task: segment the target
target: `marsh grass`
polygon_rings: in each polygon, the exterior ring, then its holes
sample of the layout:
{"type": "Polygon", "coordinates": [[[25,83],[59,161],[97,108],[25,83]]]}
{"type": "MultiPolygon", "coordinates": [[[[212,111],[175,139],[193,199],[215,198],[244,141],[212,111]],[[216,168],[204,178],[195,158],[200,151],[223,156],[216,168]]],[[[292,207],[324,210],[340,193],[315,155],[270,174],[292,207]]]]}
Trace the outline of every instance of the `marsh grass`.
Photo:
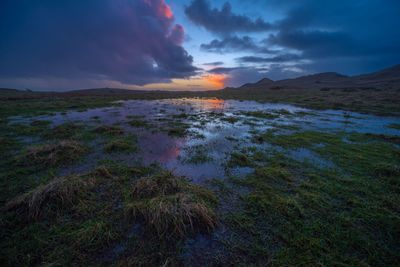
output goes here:
{"type": "Polygon", "coordinates": [[[232,142],[237,142],[240,140],[231,136],[226,136],[225,139],[232,142]]]}
{"type": "Polygon", "coordinates": [[[127,153],[138,151],[139,149],[136,145],[132,139],[126,138],[118,138],[112,140],[105,145],[104,150],[105,152],[110,153],[124,152],[127,153]]]}
{"type": "Polygon", "coordinates": [[[190,147],[186,152],[186,158],[182,159],[181,158],[182,162],[187,163],[196,164],[200,164],[213,161],[213,157],[209,155],[208,151],[207,153],[207,148],[201,145],[195,145],[197,146],[190,147]]]}
{"type": "Polygon", "coordinates": [[[253,166],[253,163],[250,157],[242,153],[238,152],[234,152],[230,154],[230,159],[227,164],[231,167],[239,166],[242,167],[246,167],[253,166]]]}
{"type": "Polygon", "coordinates": [[[228,123],[234,124],[240,120],[240,118],[231,116],[232,117],[221,117],[220,120],[223,121],[230,122],[228,123]]]}
{"type": "Polygon", "coordinates": [[[296,125],[290,124],[285,125],[287,124],[277,124],[275,123],[270,126],[272,126],[279,129],[290,130],[297,131],[301,129],[302,128],[296,125]]]}
{"type": "Polygon", "coordinates": [[[340,135],[321,132],[311,131],[297,131],[293,133],[289,134],[276,134],[276,129],[267,130],[267,131],[256,138],[260,143],[266,142],[276,146],[280,146],[286,148],[298,148],[302,147],[309,148],[322,143],[329,143],[336,144],[340,143],[342,138],[340,135]]]}
{"type": "Polygon", "coordinates": [[[2,213],[0,222],[2,238],[0,256],[3,264],[10,265],[40,265],[44,262],[56,265],[81,265],[96,262],[98,253],[102,252],[121,236],[121,227],[119,223],[123,217],[114,206],[109,204],[117,198],[114,197],[122,194],[121,188],[115,186],[123,182],[123,181],[103,165],[94,170],[84,174],[59,177],[53,178],[6,203],[2,208],[2,213]]]}
{"type": "MultiPolygon", "coordinates": [[[[373,141],[384,141],[400,145],[400,136],[396,135],[387,135],[381,134],[367,133],[363,136],[355,136],[358,135],[354,133],[350,138],[359,138],[366,140],[373,141]]],[[[352,139],[348,139],[350,140],[352,139]]]]}
{"type": "Polygon", "coordinates": [[[114,136],[118,135],[122,135],[124,132],[125,131],[121,128],[116,126],[112,126],[102,125],[97,127],[96,127],[92,130],[96,133],[97,133],[114,136]]]}
{"type": "Polygon", "coordinates": [[[54,127],[43,134],[43,138],[52,140],[53,139],[71,139],[81,131],[84,129],[84,126],[75,124],[70,122],[66,123],[64,123],[54,127]]]}
{"type": "Polygon", "coordinates": [[[30,124],[30,126],[47,126],[51,124],[52,122],[48,120],[33,120],[30,124]]]}
{"type": "Polygon", "coordinates": [[[293,113],[285,109],[281,109],[274,112],[281,115],[283,115],[289,116],[293,115],[293,113]]]}
{"type": "Polygon", "coordinates": [[[131,120],[127,123],[130,125],[134,127],[141,128],[147,128],[147,129],[151,127],[151,125],[145,120],[137,119],[133,119],[135,120],[131,120]]]}
{"type": "Polygon", "coordinates": [[[21,136],[37,136],[49,130],[49,121],[39,120],[35,120],[37,121],[34,121],[29,124],[19,123],[15,123],[3,125],[0,125],[0,131],[4,131],[8,133],[13,133],[14,135],[21,136]]]}
{"type": "Polygon", "coordinates": [[[64,164],[69,163],[77,159],[86,153],[87,153],[88,149],[78,142],[74,141],[67,141],[63,140],[55,143],[31,146],[23,150],[22,152],[15,156],[15,162],[17,165],[30,166],[40,166],[44,167],[49,166],[55,166],[64,164]]]}
{"type": "MultiPolygon", "coordinates": [[[[100,161],[106,165],[88,173],[57,178],[58,168],[86,154],[81,150],[66,146],[56,148],[58,143],[34,146],[22,150],[25,136],[47,139],[66,139],[77,140],[93,138],[115,136],[106,132],[97,133],[87,126],[50,128],[50,123],[34,121],[30,124],[14,123],[2,118],[0,122],[1,160],[0,182],[2,211],[0,215],[0,266],[34,266],[38,265],[61,266],[82,266],[95,265],[138,266],[183,265],[188,252],[199,248],[186,248],[185,239],[201,232],[212,232],[218,221],[222,221],[222,236],[217,233],[209,238],[218,238],[218,248],[207,251],[209,243],[204,246],[205,253],[209,253],[206,264],[224,266],[246,265],[261,266],[399,266],[400,249],[400,201],[399,197],[400,157],[398,136],[393,135],[308,131],[289,133],[280,130],[299,130],[281,127],[261,133],[251,128],[249,133],[254,135],[254,147],[243,149],[243,141],[228,136],[227,140],[240,141],[234,148],[236,155],[227,156],[233,167],[241,165],[255,167],[250,175],[222,180],[218,177],[211,182],[217,189],[218,195],[170,174],[161,172],[161,168],[153,165],[132,165],[110,156],[100,161]],[[305,148],[333,163],[330,168],[322,168],[298,159],[289,158],[290,152],[300,148],[305,148]],[[216,196],[221,205],[216,206],[216,196]],[[270,152],[275,148],[282,152],[270,152]]],[[[352,105],[355,91],[331,98],[319,95],[297,96],[308,92],[275,90],[272,95],[265,91],[256,94],[212,92],[226,98],[250,98],[295,103],[324,108],[337,107],[375,112],[399,112],[398,103],[392,99],[393,104],[373,106],[383,102],[369,94],[362,104],[352,105]]],[[[114,105],[113,100],[130,97],[61,97],[26,99],[1,102],[0,113],[10,115],[50,115],[56,111],[114,105]]],[[[172,135],[183,136],[188,134],[188,126],[178,119],[194,119],[183,117],[164,120],[172,135]]],[[[253,121],[258,118],[275,119],[281,116],[315,116],[307,113],[290,114],[280,111],[267,115],[254,113],[247,119],[253,121]]],[[[206,119],[202,118],[201,126],[225,115],[221,113],[208,113],[206,119]]],[[[167,92],[165,96],[139,95],[134,97],[147,99],[174,96],[167,92]]]]}
{"type": "Polygon", "coordinates": [[[187,119],[189,115],[185,113],[179,113],[181,114],[177,114],[172,116],[173,118],[182,119],[187,119]]]}
{"type": "Polygon", "coordinates": [[[9,157],[13,155],[14,151],[18,149],[22,146],[21,142],[18,141],[15,137],[8,134],[6,135],[4,135],[0,136],[0,154],[1,158],[0,162],[2,161],[6,161],[9,157]]]}
{"type": "Polygon", "coordinates": [[[168,135],[171,136],[182,137],[186,136],[187,132],[187,129],[183,127],[178,127],[180,128],[171,128],[167,130],[168,135]]]}
{"type": "Polygon", "coordinates": [[[73,204],[79,202],[87,188],[93,188],[95,184],[95,180],[91,178],[79,176],[64,176],[66,177],[55,178],[45,185],[41,185],[19,197],[16,199],[6,203],[3,210],[7,211],[14,210],[21,210],[27,212],[27,216],[31,219],[37,219],[42,213],[43,209],[52,210],[51,214],[56,214],[60,209],[65,210],[71,208],[73,204]]]}
{"type": "MultiPolygon", "coordinates": [[[[232,182],[251,190],[240,198],[236,211],[227,216],[225,221],[233,232],[232,236],[226,241],[232,252],[226,257],[231,257],[231,261],[237,263],[262,265],[266,263],[279,266],[298,265],[396,265],[398,260],[400,233],[398,226],[400,222],[400,211],[397,207],[399,204],[400,150],[391,144],[393,140],[380,136],[353,133],[343,134],[307,131],[283,135],[266,135],[265,140],[284,149],[281,153],[264,151],[257,157],[263,165],[256,167],[253,173],[243,178],[230,179],[232,182]],[[331,160],[335,165],[329,168],[320,168],[308,163],[285,157],[286,151],[303,147],[313,150],[323,158],[331,160]]],[[[251,158],[251,151],[247,152],[246,157],[251,158]]]]}
{"type": "Polygon", "coordinates": [[[300,117],[309,116],[318,116],[317,114],[310,112],[300,111],[298,111],[296,112],[292,115],[300,117]]]}
{"type": "Polygon", "coordinates": [[[247,112],[242,112],[243,115],[248,116],[259,118],[262,118],[272,120],[280,117],[279,114],[269,113],[261,111],[249,111],[247,112]]]}
{"type": "Polygon", "coordinates": [[[153,176],[142,178],[135,183],[131,195],[132,201],[126,205],[127,212],[127,216],[136,219],[143,219],[146,225],[150,228],[161,238],[178,237],[185,236],[188,232],[204,230],[210,231],[214,229],[217,223],[217,217],[214,208],[216,204],[216,197],[210,190],[200,186],[189,183],[182,178],[174,176],[171,172],[164,172],[153,176]]]}

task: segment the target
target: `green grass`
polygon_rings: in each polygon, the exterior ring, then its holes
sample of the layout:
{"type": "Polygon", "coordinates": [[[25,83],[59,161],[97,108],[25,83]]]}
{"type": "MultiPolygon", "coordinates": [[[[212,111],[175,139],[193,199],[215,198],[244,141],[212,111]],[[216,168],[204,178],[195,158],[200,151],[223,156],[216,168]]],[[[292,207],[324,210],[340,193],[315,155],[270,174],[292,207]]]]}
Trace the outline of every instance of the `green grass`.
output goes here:
{"type": "Polygon", "coordinates": [[[388,114],[397,116],[400,114],[399,101],[399,91],[395,88],[383,90],[352,90],[349,92],[338,94],[336,90],[322,90],[310,89],[306,90],[288,89],[272,90],[274,89],[258,90],[241,89],[222,90],[203,92],[155,92],[129,91],[120,94],[104,92],[99,95],[89,92],[78,95],[71,93],[49,93],[29,92],[6,90],[0,91],[0,101],[3,103],[0,106],[0,114],[4,114],[4,116],[23,115],[30,116],[51,114],[55,112],[60,112],[64,113],[69,110],[85,110],[91,108],[104,107],[118,105],[115,101],[119,100],[140,99],[158,99],[192,97],[203,97],[224,99],[251,100],[274,103],[286,103],[318,109],[338,109],[378,114],[383,115],[388,114]]]}
{"type": "Polygon", "coordinates": [[[5,161],[11,157],[13,153],[13,151],[20,149],[22,146],[21,142],[20,142],[13,136],[9,134],[5,134],[0,137],[0,158],[1,158],[0,162],[5,161]]]}
{"type": "Polygon", "coordinates": [[[233,116],[229,117],[224,117],[220,118],[221,121],[225,121],[230,123],[233,124],[234,124],[240,120],[240,119],[236,117],[232,117],[233,116]]]}
{"type": "MultiPolygon", "coordinates": [[[[133,266],[186,265],[187,255],[198,248],[187,248],[188,240],[209,239],[217,246],[207,244],[200,248],[208,256],[204,259],[209,265],[234,266],[296,266],[300,265],[351,266],[398,266],[400,261],[400,209],[400,161],[399,136],[391,135],[335,132],[299,131],[296,125],[274,125],[274,129],[259,133],[251,128],[254,144],[243,149],[244,142],[228,136],[229,141],[237,141],[235,148],[220,165],[228,170],[240,166],[254,169],[250,175],[226,178],[210,177],[206,186],[198,186],[162,170],[157,164],[143,165],[118,159],[118,153],[129,153],[137,150],[137,139],[116,126],[88,127],[76,122],[52,127],[49,121],[34,120],[30,123],[15,123],[5,117],[9,115],[35,116],[112,105],[113,100],[135,98],[148,99],[179,96],[185,93],[149,95],[123,96],[41,97],[37,99],[2,100],[0,127],[0,205],[0,265],[11,266],[46,265],[100,265],[133,266]],[[106,165],[85,173],[59,177],[58,173],[73,165],[90,151],[89,144],[101,152],[104,143],[111,154],[97,163],[106,165]],[[322,159],[332,163],[329,168],[321,168],[299,158],[289,158],[290,152],[304,147],[322,159]],[[211,191],[208,186],[217,190],[211,191]]],[[[251,95],[211,92],[226,98],[253,98],[326,108],[335,107],[334,101],[319,94],[330,94],[333,90],[308,96],[292,95],[306,92],[293,92],[286,95],[274,89],[275,95],[251,95]]],[[[189,118],[180,114],[178,118],[168,119],[160,128],[172,136],[185,136],[189,134],[188,125],[179,120],[189,118]]],[[[351,105],[349,101],[355,92],[349,92],[349,100],[338,107],[369,112],[398,112],[398,108],[389,105],[376,107],[367,103],[351,105]]],[[[314,116],[309,113],[299,112],[291,114],[284,110],[270,113],[256,112],[246,114],[251,122],[258,118],[275,119],[281,116],[314,116]]],[[[187,154],[190,163],[199,164],[212,160],[204,149],[200,147],[187,154]]],[[[134,127],[149,127],[149,122],[137,117],[131,117],[134,127]]],[[[224,118],[222,113],[210,113],[208,121],[224,118]]]]}
{"type": "Polygon", "coordinates": [[[99,133],[101,134],[114,136],[123,134],[124,132],[125,131],[121,128],[116,126],[112,126],[102,125],[93,129],[93,130],[95,133],[99,133]]]}
{"type": "Polygon", "coordinates": [[[117,138],[112,140],[105,145],[104,150],[107,153],[117,153],[119,152],[130,153],[138,151],[139,149],[136,144],[135,140],[132,140],[132,138],[127,138],[123,139],[121,138],[117,138]]]}
{"type": "Polygon", "coordinates": [[[159,265],[168,262],[174,265],[182,265],[182,248],[187,237],[193,234],[212,232],[218,221],[216,213],[217,200],[215,194],[207,188],[193,184],[180,177],[176,177],[169,172],[163,171],[154,163],[148,166],[134,165],[125,165],[120,161],[107,160],[105,164],[87,173],[61,177],[53,177],[11,199],[3,206],[0,216],[0,257],[2,265],[41,265],[45,264],[62,265],[85,265],[132,264],[159,265]],[[120,248],[124,251],[115,258],[111,253],[116,248],[120,248]]]}
{"type": "Polygon", "coordinates": [[[28,124],[18,123],[14,123],[7,125],[6,124],[0,125],[0,131],[3,132],[12,133],[13,135],[20,136],[38,136],[43,133],[49,130],[49,123],[46,121],[33,121],[31,124],[27,125],[28,124]]]}
{"type": "Polygon", "coordinates": [[[130,123],[128,124],[134,127],[141,128],[139,127],[144,128],[149,128],[150,126],[147,121],[138,119],[133,119],[135,120],[131,120],[127,123],[130,123]]]}
{"type": "Polygon", "coordinates": [[[274,123],[272,126],[279,129],[290,130],[297,131],[301,129],[302,128],[296,125],[290,124],[292,125],[278,124],[274,123]]]}
{"type": "Polygon", "coordinates": [[[286,148],[298,148],[302,147],[307,148],[311,148],[319,144],[328,142],[329,143],[336,144],[340,142],[342,137],[339,135],[313,131],[301,131],[295,132],[291,134],[276,134],[274,129],[272,130],[268,130],[264,133],[255,138],[261,142],[265,142],[269,143],[273,145],[280,146],[286,148]]]}
{"type": "Polygon", "coordinates": [[[69,163],[77,159],[83,155],[87,153],[88,149],[81,144],[77,142],[73,141],[60,141],[55,143],[38,145],[30,146],[23,150],[17,155],[15,157],[15,162],[16,166],[29,166],[37,168],[42,168],[60,165],[69,163]]]}
{"type": "Polygon", "coordinates": [[[243,115],[248,116],[259,118],[262,118],[272,120],[280,117],[279,114],[269,113],[261,111],[249,111],[247,112],[242,112],[243,115]]]}
{"type": "Polygon", "coordinates": [[[217,200],[213,192],[203,187],[189,183],[182,178],[174,176],[171,172],[163,172],[151,177],[142,178],[135,183],[131,195],[131,200],[126,205],[126,213],[133,219],[142,219],[149,228],[153,230],[158,237],[167,239],[185,236],[190,231],[194,231],[205,230],[210,231],[215,228],[217,221],[216,215],[214,209],[217,200]]]}
{"type": "Polygon", "coordinates": [[[0,114],[7,116],[15,116],[22,115],[26,116],[49,115],[54,114],[54,112],[60,112],[64,113],[69,110],[83,110],[91,108],[104,107],[108,106],[119,105],[112,102],[121,99],[121,97],[107,96],[103,97],[95,96],[88,96],[88,95],[80,97],[69,94],[50,94],[34,92],[17,92],[11,94],[12,100],[3,92],[0,92],[0,100],[2,104],[0,107],[0,114]]]}
{"type": "Polygon", "coordinates": [[[231,136],[228,136],[224,138],[227,140],[233,142],[237,142],[240,140],[231,136]]]}
{"type": "Polygon", "coordinates": [[[237,166],[242,167],[246,167],[253,166],[253,163],[250,157],[242,153],[234,152],[230,154],[230,159],[228,162],[228,166],[233,167],[237,166]]]}
{"type": "Polygon", "coordinates": [[[189,115],[185,113],[179,113],[181,114],[173,115],[173,118],[180,119],[187,119],[189,115]]]}
{"type": "Polygon", "coordinates": [[[187,158],[183,159],[183,162],[187,163],[196,164],[200,164],[208,162],[213,161],[213,158],[209,155],[204,146],[200,145],[197,146],[191,147],[190,147],[187,152],[187,158]]]}
{"type": "Polygon", "coordinates": [[[59,265],[67,265],[73,263],[79,265],[96,261],[96,254],[105,249],[113,242],[120,238],[122,229],[116,222],[122,218],[112,207],[105,203],[99,203],[100,199],[112,199],[112,194],[117,192],[115,188],[109,186],[117,181],[104,166],[84,175],[54,178],[47,183],[39,186],[9,202],[3,209],[4,213],[0,222],[2,239],[0,257],[2,263],[8,265],[41,265],[45,263],[59,265]],[[100,205],[93,205],[96,201],[100,205]]]}
{"type": "Polygon", "coordinates": [[[89,148],[75,141],[61,141],[53,143],[25,146],[21,143],[14,140],[9,140],[8,146],[15,150],[8,151],[3,153],[8,153],[6,157],[0,162],[0,167],[2,171],[0,173],[0,202],[7,200],[19,193],[23,192],[54,176],[55,169],[65,166],[82,158],[89,150],[89,148]]]}
{"type": "Polygon", "coordinates": [[[233,262],[257,264],[286,265],[378,265],[383,266],[399,264],[400,213],[398,207],[400,200],[399,195],[400,189],[399,176],[400,150],[383,139],[376,139],[372,142],[368,141],[368,135],[358,134],[340,135],[309,131],[285,135],[270,136],[268,140],[273,144],[289,149],[304,147],[310,148],[324,158],[334,162],[335,167],[321,170],[315,166],[288,158],[281,153],[264,153],[264,165],[259,165],[252,174],[244,178],[232,179],[235,184],[248,188],[250,192],[242,195],[236,210],[225,218],[233,232],[227,243],[232,250],[230,255],[233,262]],[[343,140],[352,137],[352,144],[343,140]]]}
{"type": "Polygon", "coordinates": [[[185,127],[178,127],[174,128],[171,128],[167,130],[168,135],[171,136],[182,137],[186,136],[187,132],[187,128],[185,127]]]}
{"type": "Polygon", "coordinates": [[[50,129],[43,134],[43,138],[48,139],[71,139],[79,133],[84,129],[84,126],[75,124],[73,123],[67,122],[54,127],[50,129]]]}
{"type": "Polygon", "coordinates": [[[64,176],[66,177],[55,178],[45,185],[41,185],[9,202],[4,206],[3,210],[8,211],[17,210],[17,212],[25,217],[33,220],[46,213],[46,215],[52,214],[57,217],[57,213],[65,209],[71,209],[73,205],[77,204],[79,200],[85,197],[84,195],[86,190],[95,186],[95,182],[92,178],[77,176],[64,176]]]}

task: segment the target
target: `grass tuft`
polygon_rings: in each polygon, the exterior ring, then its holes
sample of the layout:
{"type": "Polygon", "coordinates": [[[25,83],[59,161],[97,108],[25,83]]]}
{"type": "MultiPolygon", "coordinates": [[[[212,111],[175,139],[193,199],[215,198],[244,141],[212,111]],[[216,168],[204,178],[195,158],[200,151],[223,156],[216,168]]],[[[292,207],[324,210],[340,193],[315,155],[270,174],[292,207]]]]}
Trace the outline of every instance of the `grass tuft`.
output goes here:
{"type": "Polygon", "coordinates": [[[83,129],[83,126],[74,124],[72,123],[65,123],[54,127],[45,133],[43,135],[44,138],[51,139],[69,139],[73,137],[80,131],[83,129]]]}
{"type": "Polygon", "coordinates": [[[124,130],[121,128],[116,126],[112,126],[102,125],[97,127],[93,130],[93,131],[97,133],[110,135],[114,136],[116,135],[120,135],[124,133],[124,130]]]}
{"type": "Polygon", "coordinates": [[[121,152],[133,152],[137,150],[138,149],[137,146],[136,146],[132,144],[132,140],[126,139],[114,139],[113,141],[112,139],[109,143],[108,142],[104,148],[104,151],[108,153],[121,152]]]}
{"type": "Polygon", "coordinates": [[[168,135],[171,136],[184,137],[186,135],[187,131],[185,128],[170,128],[172,129],[168,129],[168,135]]]}
{"type": "Polygon", "coordinates": [[[15,210],[23,210],[27,212],[29,218],[36,219],[40,216],[45,208],[53,209],[55,213],[60,209],[64,210],[69,208],[81,198],[86,189],[94,186],[94,179],[86,178],[79,176],[63,176],[65,177],[55,178],[47,184],[38,186],[38,187],[11,201],[6,204],[3,209],[6,211],[15,210]]]}
{"type": "Polygon", "coordinates": [[[221,121],[225,121],[230,123],[233,124],[234,124],[240,120],[239,118],[230,116],[231,117],[223,117],[222,116],[221,121]]]}
{"type": "Polygon", "coordinates": [[[55,166],[66,163],[74,161],[87,152],[87,150],[84,146],[79,143],[75,141],[61,141],[51,144],[47,144],[27,147],[28,148],[15,157],[15,161],[20,165],[29,166],[39,165],[48,166],[55,166]]]}
{"type": "Polygon", "coordinates": [[[149,128],[150,126],[147,121],[138,119],[134,119],[134,120],[129,121],[129,125],[130,125],[134,127],[138,127],[149,128]]]}
{"type": "Polygon", "coordinates": [[[203,187],[188,182],[182,178],[174,176],[171,172],[163,172],[153,176],[142,178],[134,185],[131,196],[133,201],[127,205],[127,210],[128,216],[135,219],[139,218],[143,219],[147,227],[154,231],[159,238],[170,237],[181,237],[185,235],[190,231],[199,230],[205,230],[210,231],[215,228],[217,221],[217,217],[213,207],[216,205],[216,198],[213,192],[203,187]]]}
{"type": "Polygon", "coordinates": [[[231,156],[229,162],[228,161],[228,166],[234,167],[235,166],[245,167],[248,166],[252,166],[253,164],[250,158],[246,155],[241,153],[236,152],[232,152],[230,156],[231,156]]]}
{"type": "Polygon", "coordinates": [[[279,116],[278,114],[274,114],[261,111],[249,111],[247,112],[242,112],[243,115],[248,116],[254,117],[267,119],[272,120],[278,118],[279,118],[279,116]]]}

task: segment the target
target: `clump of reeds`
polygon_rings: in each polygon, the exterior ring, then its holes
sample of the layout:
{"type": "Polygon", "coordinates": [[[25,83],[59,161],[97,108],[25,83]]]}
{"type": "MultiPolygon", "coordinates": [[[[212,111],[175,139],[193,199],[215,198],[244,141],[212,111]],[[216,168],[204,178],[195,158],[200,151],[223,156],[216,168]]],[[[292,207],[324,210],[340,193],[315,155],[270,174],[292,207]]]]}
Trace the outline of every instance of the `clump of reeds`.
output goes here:
{"type": "Polygon", "coordinates": [[[56,143],[33,146],[29,147],[16,156],[15,160],[19,164],[27,166],[36,165],[53,166],[74,161],[87,152],[87,150],[84,146],[79,143],[75,141],[60,141],[56,143]]]}
{"type": "Polygon", "coordinates": [[[112,136],[119,135],[120,135],[124,133],[124,130],[121,128],[116,126],[112,126],[103,125],[96,127],[93,131],[97,133],[103,134],[114,135],[112,136]]]}
{"type": "Polygon", "coordinates": [[[52,210],[56,211],[59,210],[64,210],[69,208],[80,199],[80,196],[89,188],[93,187],[95,183],[95,179],[81,176],[65,176],[63,177],[55,178],[45,185],[41,185],[36,188],[9,202],[4,206],[3,210],[7,211],[14,210],[21,210],[27,212],[28,218],[35,219],[41,215],[43,210],[46,206],[52,210]]]}
{"type": "Polygon", "coordinates": [[[204,229],[210,231],[215,228],[217,221],[217,217],[214,208],[216,204],[216,198],[213,192],[201,186],[190,183],[183,178],[174,176],[171,172],[163,172],[156,175],[139,179],[133,187],[131,195],[133,201],[127,205],[127,210],[129,217],[138,218],[143,219],[146,225],[155,231],[159,237],[182,236],[191,231],[204,229]]]}
{"type": "Polygon", "coordinates": [[[95,189],[104,178],[110,179],[114,179],[114,176],[110,174],[110,173],[105,166],[101,166],[86,174],[78,175],[72,175],[57,177],[45,184],[40,185],[5,204],[3,211],[19,210],[23,215],[25,213],[29,219],[36,219],[43,214],[46,209],[46,215],[53,214],[57,214],[61,212],[70,210],[73,206],[73,205],[83,201],[88,197],[91,190],[95,189]]]}

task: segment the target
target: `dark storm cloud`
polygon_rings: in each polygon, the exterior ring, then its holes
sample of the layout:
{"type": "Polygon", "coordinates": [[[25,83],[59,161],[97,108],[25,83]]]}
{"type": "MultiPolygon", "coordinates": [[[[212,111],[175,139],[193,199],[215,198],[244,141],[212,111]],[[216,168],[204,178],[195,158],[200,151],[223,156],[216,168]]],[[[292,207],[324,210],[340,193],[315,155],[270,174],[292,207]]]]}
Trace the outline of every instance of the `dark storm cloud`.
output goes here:
{"type": "Polygon", "coordinates": [[[183,26],[174,24],[174,18],[172,12],[163,0],[118,0],[87,0],[83,1],[67,0],[16,1],[12,0],[2,0],[0,6],[0,78],[47,78],[109,80],[130,84],[139,85],[157,82],[169,82],[171,78],[182,78],[191,76],[195,73],[196,69],[192,64],[193,59],[182,46],[185,36],[183,26]]]}
{"type": "Polygon", "coordinates": [[[286,17],[277,23],[278,32],[269,36],[267,44],[293,49],[301,51],[303,56],[313,61],[309,66],[303,66],[314,72],[329,71],[336,71],[351,74],[373,71],[400,63],[400,36],[398,32],[400,21],[398,14],[400,10],[400,1],[389,0],[384,2],[376,0],[366,1],[346,1],[342,0],[334,1],[319,1],[301,0],[291,5],[286,17]]]}
{"type": "Polygon", "coordinates": [[[236,70],[246,69],[243,67],[234,67],[230,68],[226,67],[217,67],[219,68],[214,68],[208,71],[209,73],[218,74],[226,74],[236,70]]]}
{"type": "Polygon", "coordinates": [[[224,53],[239,51],[250,51],[256,53],[274,53],[277,51],[272,51],[264,46],[260,46],[255,43],[253,39],[248,36],[240,37],[235,36],[226,37],[222,40],[214,39],[210,43],[206,44],[201,44],[200,48],[204,51],[223,54],[224,53]]]}
{"type": "Polygon", "coordinates": [[[212,40],[209,44],[201,44],[200,48],[205,51],[212,52],[219,52],[217,53],[241,50],[252,50],[256,48],[258,48],[257,47],[251,38],[245,35],[242,39],[236,36],[232,36],[234,37],[228,37],[222,40],[218,40],[216,39],[212,40]]]}
{"type": "Polygon", "coordinates": [[[302,30],[281,30],[277,35],[272,35],[267,39],[270,44],[274,45],[278,45],[302,51],[308,56],[313,57],[318,57],[322,56],[324,57],[347,56],[347,55],[354,56],[365,53],[364,47],[359,47],[349,34],[338,32],[332,32],[317,30],[308,31],[302,30]]]}
{"type": "Polygon", "coordinates": [[[286,62],[290,62],[297,61],[303,58],[302,57],[302,56],[295,54],[282,54],[284,55],[280,55],[272,57],[267,57],[269,58],[263,57],[251,56],[247,56],[236,58],[236,61],[243,63],[271,63],[286,62]]]}
{"type": "MultiPolygon", "coordinates": [[[[269,1],[253,0],[241,0],[241,5],[245,1],[249,6],[246,12],[261,13],[266,10],[262,23],[266,27],[253,27],[254,30],[244,30],[231,20],[222,15],[224,9],[220,10],[215,8],[218,4],[210,5],[210,1],[198,0],[191,3],[186,14],[192,21],[213,33],[225,34],[222,39],[203,44],[201,48],[205,51],[222,53],[229,52],[249,52],[248,57],[242,58],[242,61],[263,64],[271,62],[285,62],[284,58],[260,57],[256,55],[262,47],[265,51],[280,50],[286,53],[300,54],[308,63],[300,66],[304,71],[313,72],[335,71],[350,75],[374,71],[400,63],[400,35],[398,31],[400,24],[400,0],[388,0],[384,1],[376,0],[356,0],[352,1],[344,0],[329,0],[325,1],[303,0],[294,1],[288,0],[273,0],[269,1]],[[273,30],[262,43],[257,43],[251,32],[273,30]],[[252,42],[234,42],[230,38],[241,32],[245,32],[252,42]],[[275,12],[283,17],[278,20],[268,21],[268,12],[275,12]]],[[[232,5],[238,4],[239,0],[229,0],[232,5]]],[[[232,14],[231,8],[226,8],[228,14],[232,14]]],[[[239,14],[233,14],[233,16],[244,16],[239,14]]],[[[252,21],[248,16],[246,21],[252,21]]]]}
{"type": "Polygon", "coordinates": [[[229,34],[235,32],[260,32],[270,30],[272,25],[259,18],[255,20],[243,15],[233,14],[230,2],[225,2],[220,10],[216,8],[212,9],[211,6],[210,1],[206,0],[193,0],[190,5],[185,7],[185,13],[190,20],[212,32],[219,34],[229,34]]]}
{"type": "Polygon", "coordinates": [[[217,61],[215,62],[205,63],[202,65],[211,66],[219,66],[224,64],[225,63],[221,61],[217,61]]]}

